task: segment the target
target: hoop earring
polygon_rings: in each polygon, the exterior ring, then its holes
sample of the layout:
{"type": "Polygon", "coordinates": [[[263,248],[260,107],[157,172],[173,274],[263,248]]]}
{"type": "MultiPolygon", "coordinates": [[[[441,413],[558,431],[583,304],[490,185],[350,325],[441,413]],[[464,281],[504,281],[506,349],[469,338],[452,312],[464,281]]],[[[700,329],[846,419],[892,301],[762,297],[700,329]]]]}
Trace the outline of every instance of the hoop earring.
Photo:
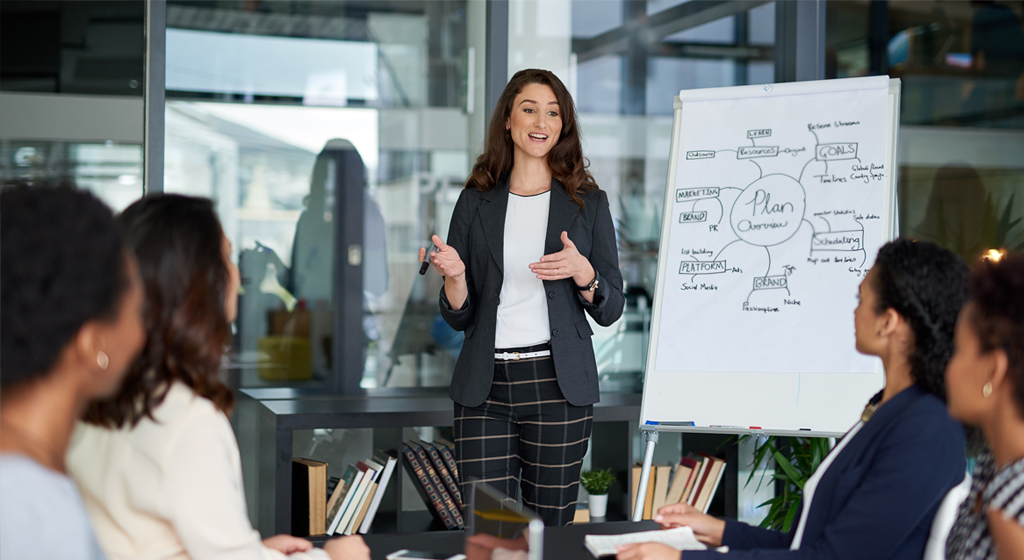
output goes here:
{"type": "Polygon", "coordinates": [[[104,370],[108,369],[109,363],[109,359],[107,355],[102,351],[97,352],[97,363],[100,368],[104,370]]]}
{"type": "Polygon", "coordinates": [[[987,382],[983,387],[983,396],[986,398],[990,397],[991,394],[993,389],[993,386],[991,382],[987,382]]]}

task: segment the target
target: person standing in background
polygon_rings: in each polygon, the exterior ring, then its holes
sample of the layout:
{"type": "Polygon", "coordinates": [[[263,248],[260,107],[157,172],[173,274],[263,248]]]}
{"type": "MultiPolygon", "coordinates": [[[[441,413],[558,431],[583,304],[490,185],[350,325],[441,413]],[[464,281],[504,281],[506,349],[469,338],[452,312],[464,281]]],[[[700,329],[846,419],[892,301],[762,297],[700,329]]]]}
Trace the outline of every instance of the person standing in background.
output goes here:
{"type": "Polygon", "coordinates": [[[447,244],[437,234],[431,239],[438,250],[428,255],[421,247],[420,262],[428,260],[445,279],[440,295],[441,314],[451,327],[466,334],[454,371],[449,394],[454,401],[456,455],[462,484],[475,477],[514,498],[521,489],[523,502],[549,525],[566,525],[574,519],[581,465],[591,435],[593,404],[599,401],[597,369],[587,314],[604,327],[620,318],[624,305],[615,234],[606,193],[598,188],[584,161],[574,101],[560,80],[550,71],[531,69],[517,72],[502,92],[490,123],[483,153],[478,157],[453,212],[447,244]]]}

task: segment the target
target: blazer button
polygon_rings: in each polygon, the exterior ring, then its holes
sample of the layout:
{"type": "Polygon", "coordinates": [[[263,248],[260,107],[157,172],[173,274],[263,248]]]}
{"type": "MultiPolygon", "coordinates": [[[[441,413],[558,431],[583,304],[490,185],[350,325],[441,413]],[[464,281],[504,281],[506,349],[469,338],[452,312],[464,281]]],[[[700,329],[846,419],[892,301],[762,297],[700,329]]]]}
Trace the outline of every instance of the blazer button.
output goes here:
{"type": "Polygon", "coordinates": [[[549,298],[550,299],[554,299],[555,295],[556,294],[552,291],[549,291],[547,294],[549,298]]]}
{"type": "Polygon", "coordinates": [[[552,335],[553,337],[557,337],[558,333],[558,329],[556,328],[557,329],[552,329],[552,335]]]}

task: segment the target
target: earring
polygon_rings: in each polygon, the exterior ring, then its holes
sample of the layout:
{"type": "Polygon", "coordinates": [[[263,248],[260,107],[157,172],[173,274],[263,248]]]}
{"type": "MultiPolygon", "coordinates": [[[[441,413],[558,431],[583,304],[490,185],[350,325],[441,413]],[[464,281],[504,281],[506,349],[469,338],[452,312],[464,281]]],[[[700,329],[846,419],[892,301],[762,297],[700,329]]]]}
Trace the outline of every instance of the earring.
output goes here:
{"type": "Polygon", "coordinates": [[[106,370],[109,365],[109,359],[107,355],[103,351],[99,351],[97,355],[97,363],[100,368],[106,370]]]}
{"type": "Polygon", "coordinates": [[[993,386],[991,382],[987,382],[983,387],[983,395],[986,399],[987,398],[991,395],[993,388],[993,386]]]}
{"type": "Polygon", "coordinates": [[[510,124],[506,124],[506,130],[510,130],[510,124]]]}

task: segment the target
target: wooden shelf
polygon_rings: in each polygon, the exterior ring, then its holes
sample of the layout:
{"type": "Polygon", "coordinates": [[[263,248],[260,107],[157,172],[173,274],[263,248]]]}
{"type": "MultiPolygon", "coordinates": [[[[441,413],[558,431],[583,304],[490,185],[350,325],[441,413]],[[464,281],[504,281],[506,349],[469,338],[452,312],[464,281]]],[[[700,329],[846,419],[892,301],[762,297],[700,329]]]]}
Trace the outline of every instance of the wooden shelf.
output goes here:
{"type": "MultiPolygon", "coordinates": [[[[258,529],[265,534],[291,533],[291,466],[294,430],[373,428],[374,448],[400,452],[403,428],[428,426],[449,427],[453,425],[453,404],[447,395],[447,390],[390,392],[383,396],[349,396],[309,394],[304,391],[284,388],[242,389],[234,420],[238,425],[258,425],[254,441],[239,441],[243,454],[249,452],[255,454],[256,500],[258,515],[258,529]],[[272,493],[258,490],[272,488],[272,493]]],[[[611,468],[627,481],[632,458],[631,438],[637,430],[641,399],[641,394],[604,394],[594,409],[594,433],[591,440],[593,464],[611,468]]],[[[378,516],[371,533],[397,532],[402,533],[444,530],[428,511],[400,511],[403,465],[397,465],[393,483],[384,497],[378,516]]],[[[618,519],[619,513],[625,518],[625,504],[620,491],[609,499],[610,519],[618,519]]]]}

